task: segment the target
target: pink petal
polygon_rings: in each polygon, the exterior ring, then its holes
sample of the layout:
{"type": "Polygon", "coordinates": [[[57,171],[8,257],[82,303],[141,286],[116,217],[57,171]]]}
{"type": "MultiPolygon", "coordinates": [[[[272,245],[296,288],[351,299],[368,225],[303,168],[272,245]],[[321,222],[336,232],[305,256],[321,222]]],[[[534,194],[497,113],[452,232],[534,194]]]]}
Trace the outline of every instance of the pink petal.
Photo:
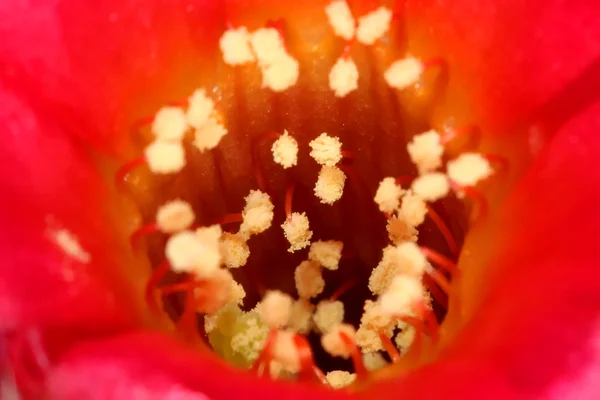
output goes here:
{"type": "MultiPolygon", "coordinates": [[[[430,46],[427,56],[442,56],[448,60],[455,85],[465,89],[470,101],[462,107],[469,110],[470,116],[474,121],[496,129],[506,128],[529,117],[589,68],[594,68],[586,79],[589,86],[581,85],[581,89],[589,93],[598,92],[597,78],[600,68],[597,64],[600,54],[600,3],[586,0],[565,1],[561,0],[536,1],[503,0],[499,1],[443,0],[409,0],[406,4],[407,19],[413,33],[419,31],[419,38],[430,46]]],[[[560,106],[567,107],[581,99],[565,98],[560,106]]]]}
{"type": "Polygon", "coordinates": [[[600,101],[562,128],[515,191],[511,200],[504,209],[506,224],[498,239],[508,238],[509,243],[488,268],[500,272],[491,284],[489,295],[480,312],[467,326],[445,355],[446,360],[429,367],[427,373],[410,376],[406,383],[398,382],[398,390],[405,394],[405,385],[420,395],[428,377],[440,379],[443,387],[454,387],[457,393],[483,393],[492,381],[491,394],[504,386],[526,398],[595,398],[600,389],[597,378],[600,368],[600,257],[597,249],[600,236],[600,215],[597,204],[600,197],[600,171],[597,160],[600,156],[600,101]],[[475,373],[476,379],[463,380],[457,375],[449,382],[444,382],[444,376],[464,367],[464,377],[475,373]]]}
{"type": "Polygon", "coordinates": [[[0,17],[3,21],[2,29],[7,31],[0,46],[0,50],[14,86],[20,88],[27,87],[56,103],[60,118],[76,118],[81,124],[77,133],[98,148],[120,152],[128,142],[130,126],[134,119],[152,115],[160,105],[186,97],[202,82],[202,66],[215,65],[211,57],[215,53],[218,38],[216,29],[224,24],[223,3],[209,0],[95,1],[69,1],[21,3],[5,2],[0,5],[0,17]],[[181,80],[186,82],[185,92],[181,91],[181,80]]]}
{"type": "Polygon", "coordinates": [[[266,379],[258,379],[250,374],[233,370],[215,361],[213,357],[198,353],[169,337],[154,333],[140,332],[125,335],[111,339],[76,346],[59,360],[47,378],[47,387],[49,398],[66,400],[86,398],[90,400],[101,399],[129,399],[137,397],[147,399],[174,399],[223,400],[239,398],[248,399],[285,399],[289,400],[310,398],[316,400],[325,399],[329,400],[346,399],[350,395],[325,389],[321,386],[310,386],[291,383],[273,382],[266,379]]]}
{"type": "Polygon", "coordinates": [[[3,189],[0,199],[0,246],[3,257],[0,267],[0,331],[13,330],[33,325],[49,324],[78,327],[101,331],[139,325],[144,314],[141,310],[140,284],[132,278],[145,272],[137,270],[130,254],[122,250],[122,234],[113,228],[116,224],[114,217],[108,214],[105,205],[115,201],[89,159],[89,155],[53,117],[50,108],[9,91],[0,91],[0,124],[3,128],[3,140],[0,149],[0,185],[3,189]],[[57,241],[57,233],[64,229],[79,242],[83,252],[70,255],[57,241]]]}

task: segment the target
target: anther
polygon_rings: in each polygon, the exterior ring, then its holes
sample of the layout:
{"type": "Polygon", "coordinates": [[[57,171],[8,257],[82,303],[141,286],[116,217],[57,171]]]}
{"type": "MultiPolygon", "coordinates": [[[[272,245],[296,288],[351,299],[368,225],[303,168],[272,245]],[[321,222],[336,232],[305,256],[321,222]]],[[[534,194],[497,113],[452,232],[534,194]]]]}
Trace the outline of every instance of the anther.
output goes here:
{"type": "Polygon", "coordinates": [[[389,30],[393,13],[385,7],[380,7],[363,16],[358,19],[358,25],[356,31],[356,37],[359,42],[366,45],[371,45],[381,38],[389,30]]]}
{"type": "Polygon", "coordinates": [[[331,27],[335,35],[347,40],[351,40],[354,36],[356,24],[348,4],[345,0],[334,0],[325,7],[325,12],[331,27]]]}
{"type": "Polygon", "coordinates": [[[330,240],[328,241],[316,241],[311,244],[308,256],[309,259],[317,262],[322,266],[330,270],[338,270],[340,259],[342,258],[343,242],[330,240]]]}

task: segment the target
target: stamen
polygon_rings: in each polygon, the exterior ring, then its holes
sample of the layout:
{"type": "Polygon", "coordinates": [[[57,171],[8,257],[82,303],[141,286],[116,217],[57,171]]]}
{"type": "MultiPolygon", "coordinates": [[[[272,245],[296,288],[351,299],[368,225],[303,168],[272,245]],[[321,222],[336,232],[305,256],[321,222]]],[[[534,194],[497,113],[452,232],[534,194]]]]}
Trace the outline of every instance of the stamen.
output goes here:
{"type": "Polygon", "coordinates": [[[291,222],[292,218],[293,209],[292,206],[293,196],[295,189],[295,182],[291,182],[293,183],[289,184],[286,190],[285,195],[285,202],[284,207],[285,211],[286,221],[291,222]]]}
{"type": "MultiPolygon", "coordinates": [[[[277,30],[279,34],[283,41],[285,38],[285,31],[286,23],[285,19],[281,18],[279,18],[275,20],[271,19],[267,20],[266,24],[264,25],[268,28],[272,28],[277,30]]],[[[284,44],[285,46],[285,41],[284,44]]]]}
{"type": "Polygon", "coordinates": [[[227,214],[224,216],[220,218],[208,223],[204,225],[202,225],[203,227],[207,226],[216,225],[226,225],[238,223],[243,222],[243,214],[241,213],[230,213],[232,214],[227,214]]]}
{"type": "Polygon", "coordinates": [[[441,289],[444,293],[449,294],[450,292],[450,285],[448,281],[445,276],[443,276],[438,270],[432,269],[428,269],[427,273],[432,279],[441,289]]]}
{"type": "Polygon", "coordinates": [[[207,284],[206,280],[195,280],[191,275],[187,278],[190,280],[174,284],[166,285],[158,288],[162,295],[165,296],[175,293],[193,290],[198,289],[203,287],[207,284]]]}
{"type": "Polygon", "coordinates": [[[147,304],[149,305],[150,310],[154,313],[158,313],[158,306],[156,301],[155,290],[158,285],[167,275],[171,268],[168,262],[164,261],[154,270],[146,286],[145,295],[147,304]]]}
{"type": "Polygon", "coordinates": [[[421,252],[431,261],[435,263],[441,267],[447,272],[452,275],[458,274],[459,270],[456,264],[450,260],[439,253],[429,248],[424,246],[420,246],[421,252]]]}
{"type": "Polygon", "coordinates": [[[427,205],[428,215],[435,224],[440,232],[444,238],[451,252],[455,255],[459,255],[459,248],[450,230],[441,217],[435,210],[431,205],[427,205]]]}
{"type": "Polygon", "coordinates": [[[115,175],[115,186],[120,189],[122,189],[126,182],[127,175],[134,169],[138,167],[146,164],[146,159],[142,156],[128,162],[122,166],[118,169],[115,175]]]}
{"type": "Polygon", "coordinates": [[[450,181],[451,189],[456,193],[458,197],[464,196],[465,195],[471,198],[477,205],[477,211],[471,216],[470,221],[473,224],[479,223],[484,221],[487,217],[488,213],[488,204],[486,199],[483,194],[476,189],[472,187],[463,187],[452,181],[450,181]]]}
{"type": "Polygon", "coordinates": [[[151,223],[143,226],[139,228],[131,235],[130,239],[130,243],[133,248],[136,248],[137,244],[141,238],[154,233],[159,232],[158,225],[155,223],[151,223]]]}
{"type": "Polygon", "coordinates": [[[498,165],[497,171],[500,172],[505,173],[509,170],[510,164],[508,160],[504,157],[497,154],[483,154],[483,158],[484,157],[491,163],[498,165]]]}
{"type": "Polygon", "coordinates": [[[331,27],[335,35],[347,40],[351,40],[354,36],[356,24],[352,15],[350,8],[345,0],[335,0],[325,7],[325,12],[331,27]]]}
{"type": "Polygon", "coordinates": [[[328,241],[316,241],[311,244],[308,256],[310,260],[318,262],[321,266],[330,270],[338,270],[341,257],[342,259],[343,242],[330,240],[328,241]]]}
{"type": "Polygon", "coordinates": [[[356,37],[359,42],[366,45],[371,45],[381,38],[389,30],[393,12],[385,7],[380,7],[375,10],[363,16],[358,19],[358,26],[356,30],[356,37]]]}
{"type": "Polygon", "coordinates": [[[329,74],[329,87],[334,93],[336,97],[342,98],[354,91],[358,88],[359,71],[354,61],[347,55],[342,55],[333,66],[329,74]]]}
{"type": "Polygon", "coordinates": [[[442,291],[428,274],[424,274],[422,278],[423,278],[423,282],[424,286],[428,289],[430,294],[435,301],[443,308],[441,309],[448,310],[448,296],[442,291]]]}
{"type": "Polygon", "coordinates": [[[321,203],[331,205],[337,201],[342,197],[346,178],[346,176],[342,170],[335,166],[323,166],[320,171],[314,189],[315,196],[319,198],[321,203]]]}
{"type": "Polygon", "coordinates": [[[327,384],[327,381],[322,371],[315,364],[311,347],[306,338],[298,334],[294,334],[293,340],[297,350],[301,368],[299,375],[299,380],[305,380],[309,381],[315,379],[322,383],[327,384]]]}
{"type": "Polygon", "coordinates": [[[275,342],[278,332],[277,330],[271,330],[268,334],[264,345],[262,350],[253,365],[249,370],[253,372],[258,373],[262,365],[269,362],[272,358],[272,354],[273,346],[275,342]]]}
{"type": "Polygon", "coordinates": [[[447,129],[443,135],[441,135],[440,141],[443,146],[445,146],[451,142],[459,138],[466,137],[466,142],[474,145],[480,141],[481,137],[481,131],[478,126],[474,125],[459,126],[461,127],[447,129]]]}
{"type": "Polygon", "coordinates": [[[343,295],[351,289],[358,283],[358,279],[352,279],[347,281],[341,286],[330,296],[329,300],[332,302],[336,301],[343,295]]]}
{"type": "Polygon", "coordinates": [[[390,338],[384,333],[380,331],[379,336],[385,350],[388,354],[390,358],[393,363],[400,361],[401,357],[401,356],[398,350],[394,345],[390,338]]]}
{"type": "Polygon", "coordinates": [[[353,363],[355,372],[358,378],[363,378],[367,376],[368,372],[364,364],[361,353],[358,348],[355,339],[350,336],[346,331],[340,329],[339,334],[342,340],[350,353],[353,363]]]}
{"type": "Polygon", "coordinates": [[[418,59],[409,55],[402,59],[398,60],[391,64],[384,74],[384,78],[390,87],[399,90],[405,89],[413,85],[419,81],[424,69],[423,63],[418,59]]]}

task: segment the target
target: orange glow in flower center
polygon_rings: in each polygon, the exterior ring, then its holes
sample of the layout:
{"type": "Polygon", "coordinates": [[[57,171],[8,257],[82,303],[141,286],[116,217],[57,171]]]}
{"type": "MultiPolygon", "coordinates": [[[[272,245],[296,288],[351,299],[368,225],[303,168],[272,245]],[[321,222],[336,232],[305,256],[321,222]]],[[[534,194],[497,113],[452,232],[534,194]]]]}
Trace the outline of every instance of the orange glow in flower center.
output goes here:
{"type": "Polygon", "coordinates": [[[457,262],[468,225],[485,222],[488,207],[486,198],[476,186],[508,168],[505,158],[477,151],[481,133],[475,123],[457,126],[432,124],[431,114],[444,90],[448,68],[442,59],[423,59],[396,46],[401,28],[393,10],[380,5],[367,11],[350,9],[344,0],[335,0],[319,10],[328,32],[317,46],[304,42],[283,19],[254,26],[228,23],[219,42],[218,78],[214,85],[188,89],[188,99],[169,102],[136,125],[136,138],[141,144],[137,155],[116,172],[116,185],[137,204],[144,222],[133,231],[131,241],[136,251],[145,248],[154,272],[147,285],[147,302],[154,311],[169,313],[183,337],[208,343],[213,350],[236,366],[278,379],[315,380],[339,389],[371,379],[368,371],[380,370],[390,363],[425,363],[429,358],[427,349],[438,346],[441,324],[453,295],[452,283],[460,273],[457,262]]]}

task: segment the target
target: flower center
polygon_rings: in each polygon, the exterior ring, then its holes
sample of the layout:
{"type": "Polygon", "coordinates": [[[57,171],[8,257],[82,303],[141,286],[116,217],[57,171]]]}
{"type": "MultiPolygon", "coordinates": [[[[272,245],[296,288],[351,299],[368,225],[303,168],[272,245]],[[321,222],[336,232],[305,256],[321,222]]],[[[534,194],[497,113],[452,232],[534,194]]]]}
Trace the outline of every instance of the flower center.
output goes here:
{"type": "Polygon", "coordinates": [[[407,54],[397,42],[402,28],[393,10],[381,5],[368,10],[351,9],[343,0],[334,0],[320,11],[328,22],[326,35],[314,45],[283,20],[269,20],[253,27],[227,23],[219,42],[221,52],[216,82],[190,91],[187,100],[170,100],[151,117],[142,119],[134,127],[134,139],[141,144],[136,158],[117,171],[117,184],[138,206],[143,222],[132,235],[131,243],[142,254],[144,248],[155,272],[147,285],[147,301],[154,310],[168,312],[183,336],[207,342],[216,353],[238,366],[281,379],[318,380],[337,389],[368,378],[368,373],[404,359],[416,363],[428,361],[428,349],[437,347],[440,325],[450,305],[451,281],[459,274],[456,264],[469,225],[486,219],[487,200],[475,186],[508,166],[503,157],[475,152],[481,134],[475,125],[453,126],[450,120],[439,126],[431,124],[431,111],[443,94],[448,70],[444,61],[407,54]]]}

